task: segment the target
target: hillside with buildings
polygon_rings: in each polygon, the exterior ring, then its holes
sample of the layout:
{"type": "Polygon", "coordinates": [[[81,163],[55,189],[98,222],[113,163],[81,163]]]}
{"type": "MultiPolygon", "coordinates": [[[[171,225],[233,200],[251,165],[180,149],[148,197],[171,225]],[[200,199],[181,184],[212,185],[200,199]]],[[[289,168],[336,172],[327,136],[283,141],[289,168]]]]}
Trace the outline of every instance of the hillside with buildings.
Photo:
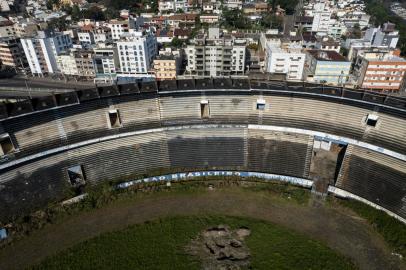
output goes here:
{"type": "Polygon", "coordinates": [[[115,1],[111,2],[76,0],[27,0],[22,13],[4,12],[0,19],[0,58],[3,71],[12,71],[30,80],[40,77],[75,82],[79,80],[97,84],[189,78],[220,77],[260,77],[272,75],[290,81],[300,81],[383,91],[399,92],[404,88],[405,60],[402,56],[405,48],[403,32],[405,24],[391,22],[390,17],[379,18],[375,0],[349,0],[341,1],[319,0],[295,1],[277,0],[269,2],[234,0],[217,1],[213,0],[161,0],[157,2],[137,1],[129,2],[115,1]]]}

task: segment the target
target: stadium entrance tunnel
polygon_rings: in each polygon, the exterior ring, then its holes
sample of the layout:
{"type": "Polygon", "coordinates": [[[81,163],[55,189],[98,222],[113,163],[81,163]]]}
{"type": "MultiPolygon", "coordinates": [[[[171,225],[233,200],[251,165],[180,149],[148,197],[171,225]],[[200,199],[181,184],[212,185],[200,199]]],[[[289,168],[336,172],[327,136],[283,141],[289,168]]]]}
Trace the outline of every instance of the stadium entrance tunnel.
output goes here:
{"type": "Polygon", "coordinates": [[[315,136],[314,139],[311,163],[309,177],[314,180],[314,190],[319,193],[323,194],[327,193],[329,185],[333,185],[336,183],[343,160],[346,152],[347,146],[347,142],[333,140],[315,136]]]}

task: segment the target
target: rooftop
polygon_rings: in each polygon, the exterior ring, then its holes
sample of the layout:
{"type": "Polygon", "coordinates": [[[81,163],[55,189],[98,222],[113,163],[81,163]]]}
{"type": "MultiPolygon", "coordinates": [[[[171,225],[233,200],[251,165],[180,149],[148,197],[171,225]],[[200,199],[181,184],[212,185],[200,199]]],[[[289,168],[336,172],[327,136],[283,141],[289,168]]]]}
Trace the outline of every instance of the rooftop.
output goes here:
{"type": "Polygon", "coordinates": [[[345,62],[343,61],[348,61],[345,57],[338,53],[334,51],[318,50],[308,50],[307,52],[317,60],[320,61],[340,61],[345,62]]]}

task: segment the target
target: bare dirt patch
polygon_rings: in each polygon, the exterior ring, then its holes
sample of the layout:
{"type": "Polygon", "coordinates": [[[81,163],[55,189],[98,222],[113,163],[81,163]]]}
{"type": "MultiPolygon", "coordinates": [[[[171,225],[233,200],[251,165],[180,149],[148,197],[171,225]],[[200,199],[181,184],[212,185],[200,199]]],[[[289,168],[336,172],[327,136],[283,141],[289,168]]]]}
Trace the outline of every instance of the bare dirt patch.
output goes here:
{"type": "Polygon", "coordinates": [[[200,234],[197,238],[192,240],[190,244],[186,247],[186,251],[190,254],[198,258],[202,263],[202,268],[205,270],[239,270],[243,266],[248,266],[249,264],[250,253],[248,248],[244,241],[246,237],[250,234],[250,230],[247,228],[239,228],[235,230],[230,229],[230,227],[225,225],[218,225],[218,226],[207,229],[200,234]]]}

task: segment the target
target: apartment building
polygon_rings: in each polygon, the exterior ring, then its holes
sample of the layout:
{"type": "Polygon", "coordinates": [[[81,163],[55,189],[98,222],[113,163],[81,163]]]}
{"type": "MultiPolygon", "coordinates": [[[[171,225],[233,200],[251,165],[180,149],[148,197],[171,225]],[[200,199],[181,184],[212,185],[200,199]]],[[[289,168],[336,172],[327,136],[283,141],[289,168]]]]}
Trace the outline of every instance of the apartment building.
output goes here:
{"type": "Polygon", "coordinates": [[[186,49],[187,65],[185,75],[194,76],[211,76],[213,77],[218,76],[241,75],[245,74],[246,56],[246,40],[242,39],[237,39],[231,36],[220,36],[220,30],[217,28],[209,28],[208,34],[201,35],[195,38],[192,45],[188,45],[186,49]]]}
{"type": "Polygon", "coordinates": [[[112,40],[113,38],[111,29],[107,27],[101,26],[100,27],[89,24],[81,27],[80,31],[77,32],[79,42],[83,45],[90,45],[95,44],[99,42],[104,42],[112,40]]]}
{"type": "Polygon", "coordinates": [[[332,9],[324,2],[319,2],[314,5],[313,16],[312,28],[312,32],[327,32],[329,31],[330,21],[332,13],[332,9]]]}
{"type": "Polygon", "coordinates": [[[265,57],[266,61],[266,71],[270,73],[286,74],[286,80],[297,81],[303,80],[303,73],[306,56],[302,51],[302,46],[293,44],[291,46],[287,46],[281,47],[281,42],[267,42],[266,45],[265,57]]]}
{"type": "Polygon", "coordinates": [[[88,45],[95,44],[95,40],[93,30],[94,32],[94,25],[89,24],[81,27],[81,28],[77,33],[78,38],[79,42],[83,45],[88,45]]]}
{"type": "Polygon", "coordinates": [[[59,71],[60,72],[65,75],[80,77],[90,79],[95,77],[95,73],[93,59],[93,51],[87,50],[77,50],[73,49],[70,51],[57,56],[56,59],[59,71]]]}
{"type": "Polygon", "coordinates": [[[153,61],[157,53],[157,44],[156,37],[152,33],[144,31],[145,32],[138,31],[136,32],[132,32],[128,34],[123,36],[121,40],[117,41],[118,55],[121,69],[121,73],[130,74],[147,74],[152,67],[153,61]]]}
{"type": "Polygon", "coordinates": [[[374,49],[376,50],[365,51],[359,54],[354,65],[354,71],[353,71],[355,83],[362,88],[374,90],[393,91],[399,91],[403,85],[406,69],[406,59],[399,57],[399,50],[385,51],[374,49]]]}
{"type": "Polygon", "coordinates": [[[180,56],[168,55],[159,55],[155,60],[154,58],[153,67],[155,73],[155,77],[157,81],[164,80],[169,80],[176,79],[176,78],[179,73],[181,65],[181,58],[180,56]]]}
{"type": "Polygon", "coordinates": [[[25,69],[27,66],[27,61],[20,42],[20,39],[16,38],[8,37],[4,38],[0,38],[0,57],[1,65],[4,66],[13,67],[19,69],[25,69]]]}
{"type": "Polygon", "coordinates": [[[111,29],[111,35],[113,40],[117,40],[121,39],[122,35],[131,32],[128,30],[137,28],[136,27],[136,21],[131,17],[130,17],[126,20],[110,20],[108,24],[107,23],[107,27],[111,29]]]}
{"type": "Polygon", "coordinates": [[[342,86],[348,81],[350,73],[351,67],[351,62],[344,57],[338,53],[334,51],[316,50],[308,50],[307,52],[308,56],[306,66],[306,73],[307,81],[312,82],[319,83],[323,83],[342,86]]]}
{"type": "Polygon", "coordinates": [[[68,50],[72,47],[72,41],[69,35],[60,33],[53,32],[48,30],[49,31],[39,31],[35,37],[23,38],[21,39],[21,43],[30,68],[32,74],[37,75],[43,75],[49,73],[54,73],[58,71],[58,66],[55,58],[68,50]]]}
{"type": "Polygon", "coordinates": [[[335,19],[330,19],[329,25],[328,28],[328,33],[327,31],[328,36],[338,39],[342,36],[346,34],[348,30],[345,24],[339,20],[335,19]]]}

